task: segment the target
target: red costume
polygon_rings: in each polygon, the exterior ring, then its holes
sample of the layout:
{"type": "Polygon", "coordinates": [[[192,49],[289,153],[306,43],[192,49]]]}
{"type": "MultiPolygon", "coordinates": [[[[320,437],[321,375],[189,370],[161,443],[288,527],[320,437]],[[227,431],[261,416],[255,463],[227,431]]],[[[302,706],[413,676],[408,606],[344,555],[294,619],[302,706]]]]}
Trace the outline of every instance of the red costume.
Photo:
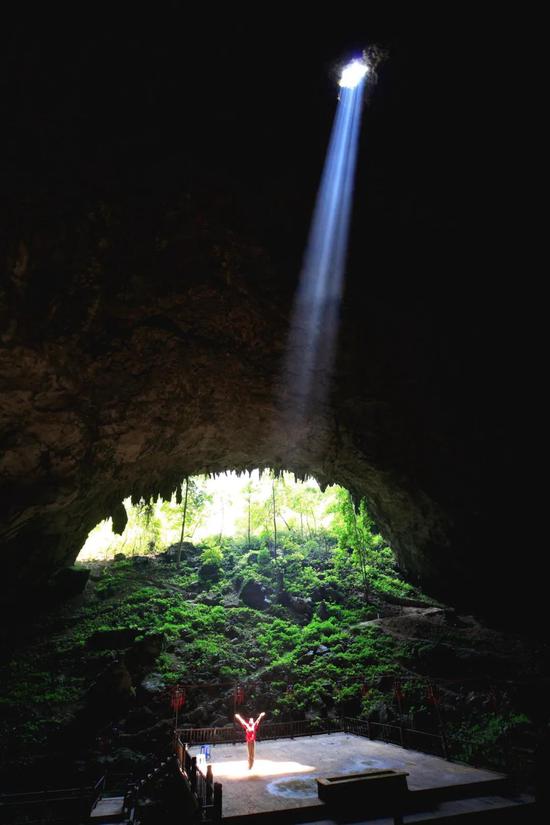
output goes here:
{"type": "Polygon", "coordinates": [[[245,727],[246,737],[246,742],[254,742],[256,738],[256,731],[259,725],[259,722],[256,722],[251,726],[247,723],[245,727]]]}
{"type": "Polygon", "coordinates": [[[245,730],[248,755],[248,768],[251,769],[254,763],[255,751],[256,732],[259,726],[261,719],[265,714],[263,712],[255,721],[251,719],[248,723],[236,713],[236,717],[245,730]]]}

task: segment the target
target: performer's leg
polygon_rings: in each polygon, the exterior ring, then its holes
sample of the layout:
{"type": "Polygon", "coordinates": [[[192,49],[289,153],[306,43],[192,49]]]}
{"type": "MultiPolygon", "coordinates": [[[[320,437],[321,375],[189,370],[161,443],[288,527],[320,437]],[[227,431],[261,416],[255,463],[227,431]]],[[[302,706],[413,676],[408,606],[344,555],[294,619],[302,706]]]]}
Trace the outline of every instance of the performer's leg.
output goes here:
{"type": "Polygon", "coordinates": [[[254,761],[255,742],[253,741],[249,741],[248,743],[247,741],[248,753],[248,768],[251,769],[253,765],[254,761]]]}

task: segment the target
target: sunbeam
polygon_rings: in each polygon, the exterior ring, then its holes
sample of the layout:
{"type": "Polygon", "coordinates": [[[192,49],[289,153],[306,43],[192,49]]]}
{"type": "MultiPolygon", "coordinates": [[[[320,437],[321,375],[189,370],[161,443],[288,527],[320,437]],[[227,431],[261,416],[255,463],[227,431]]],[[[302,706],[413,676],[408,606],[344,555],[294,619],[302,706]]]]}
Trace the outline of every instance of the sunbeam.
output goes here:
{"type": "Polygon", "coordinates": [[[325,399],[335,354],[339,320],[339,313],[346,259],[358,141],[364,95],[364,85],[369,67],[363,60],[355,60],[344,68],[340,81],[341,90],[333,128],[316,203],[293,312],[286,357],[284,385],[289,395],[288,414],[294,425],[306,418],[312,407],[325,399]]]}

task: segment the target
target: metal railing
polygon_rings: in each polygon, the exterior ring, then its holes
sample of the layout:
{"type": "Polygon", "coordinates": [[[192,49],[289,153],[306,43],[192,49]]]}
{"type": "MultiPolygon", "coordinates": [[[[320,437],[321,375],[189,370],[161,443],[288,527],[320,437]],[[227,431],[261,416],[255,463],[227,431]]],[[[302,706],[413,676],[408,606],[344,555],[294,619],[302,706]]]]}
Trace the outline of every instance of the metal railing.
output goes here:
{"type": "Polygon", "coordinates": [[[444,735],[419,730],[398,725],[344,717],[341,721],[343,731],[375,740],[379,740],[398,745],[403,748],[416,750],[427,753],[448,758],[448,750],[444,735]]]}
{"type": "MultiPolygon", "coordinates": [[[[266,740],[284,738],[293,738],[342,730],[341,726],[334,720],[316,719],[263,724],[258,731],[257,740],[266,740]]],[[[243,734],[241,726],[231,727],[189,728],[180,728],[176,731],[180,739],[190,745],[209,744],[232,744],[243,741],[243,734]]]]}
{"type": "MultiPolygon", "coordinates": [[[[258,730],[257,739],[262,740],[307,736],[340,732],[350,733],[374,740],[379,740],[398,745],[404,748],[413,749],[448,758],[448,751],[445,739],[441,734],[431,733],[393,724],[374,722],[346,717],[330,719],[315,719],[263,724],[258,730]]],[[[205,744],[233,744],[242,741],[243,736],[241,727],[227,727],[195,728],[178,728],[177,735],[182,743],[186,743],[190,746],[205,744]]]]}

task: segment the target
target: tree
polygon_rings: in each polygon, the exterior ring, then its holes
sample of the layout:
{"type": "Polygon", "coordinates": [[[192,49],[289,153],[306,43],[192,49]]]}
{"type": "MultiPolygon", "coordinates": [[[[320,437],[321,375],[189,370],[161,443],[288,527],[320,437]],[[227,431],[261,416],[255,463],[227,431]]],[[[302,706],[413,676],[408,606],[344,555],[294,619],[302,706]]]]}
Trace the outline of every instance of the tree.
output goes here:
{"type": "Polygon", "coordinates": [[[179,564],[183,545],[186,539],[191,539],[195,531],[201,522],[207,505],[212,497],[201,486],[201,477],[196,478],[186,478],[181,485],[181,495],[175,496],[169,501],[163,501],[160,506],[162,522],[164,526],[166,543],[172,543],[175,539],[179,543],[176,560],[179,564]]]}
{"type": "Polygon", "coordinates": [[[318,486],[311,483],[301,483],[296,485],[290,485],[285,489],[287,490],[286,501],[287,505],[293,513],[297,514],[300,526],[300,536],[304,539],[304,523],[307,530],[308,536],[311,537],[317,532],[318,523],[322,517],[324,508],[323,503],[323,495],[318,486]]]}
{"type": "Polygon", "coordinates": [[[272,498],[273,518],[274,540],[274,546],[273,557],[277,559],[277,529],[276,514],[277,516],[276,508],[275,485],[275,475],[272,480],[272,498]]]}
{"type": "MultiPolygon", "coordinates": [[[[135,522],[139,530],[138,536],[139,540],[138,552],[141,552],[143,548],[143,541],[146,540],[148,551],[153,552],[158,542],[160,535],[160,522],[157,516],[155,505],[152,499],[145,501],[143,499],[134,507],[134,514],[135,522]]],[[[132,556],[135,552],[136,546],[135,541],[132,547],[132,556]]]]}
{"type": "Polygon", "coordinates": [[[348,491],[342,490],[339,494],[340,504],[334,526],[338,537],[340,550],[345,551],[348,547],[352,551],[351,558],[361,577],[364,593],[366,601],[370,596],[370,584],[369,567],[374,560],[373,555],[382,542],[381,537],[373,532],[373,522],[367,510],[365,499],[361,500],[357,511],[351,495],[348,491]]]}
{"type": "Polygon", "coordinates": [[[187,514],[188,499],[189,487],[189,479],[187,476],[185,479],[185,492],[182,517],[182,522],[180,540],[176,557],[176,563],[179,564],[181,560],[181,554],[184,534],[187,514]]]}
{"type": "Polygon", "coordinates": [[[254,491],[254,487],[252,479],[250,479],[243,488],[243,492],[245,496],[247,505],[246,510],[246,519],[247,541],[247,549],[251,550],[251,535],[252,513],[252,496],[254,491]]]}

